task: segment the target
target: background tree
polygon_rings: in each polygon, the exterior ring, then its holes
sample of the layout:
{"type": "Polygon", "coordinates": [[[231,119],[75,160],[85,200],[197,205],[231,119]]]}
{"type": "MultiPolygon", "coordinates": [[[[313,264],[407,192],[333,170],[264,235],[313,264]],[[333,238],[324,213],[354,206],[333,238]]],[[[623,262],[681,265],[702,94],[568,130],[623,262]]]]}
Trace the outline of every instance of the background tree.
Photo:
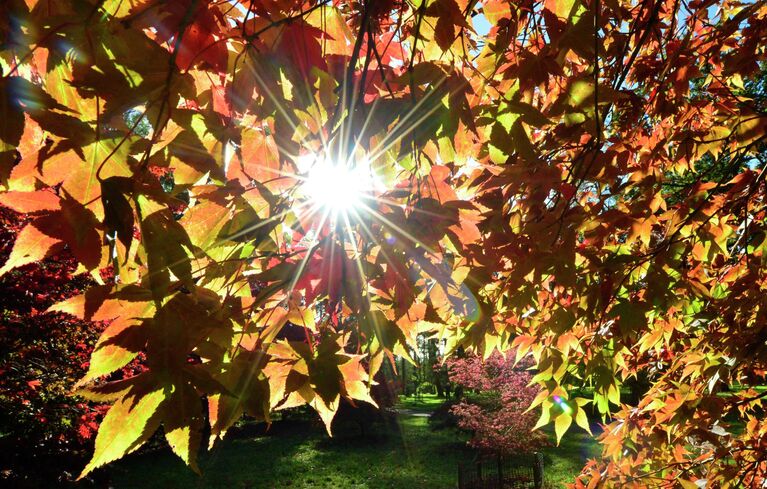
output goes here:
{"type": "Polygon", "coordinates": [[[409,349],[409,356],[399,358],[396,377],[402,385],[402,394],[407,395],[414,395],[418,397],[425,393],[434,394],[441,398],[445,397],[450,390],[447,381],[446,369],[442,362],[444,348],[439,340],[431,337],[431,335],[422,333],[417,336],[415,347],[409,349]]]}
{"type": "MultiPolygon", "coordinates": [[[[95,323],[75,320],[65,314],[44,312],[51,304],[78,293],[91,282],[86,276],[73,276],[77,263],[65,249],[57,254],[37,263],[27,265],[6,275],[0,282],[0,296],[2,300],[0,327],[0,469],[0,480],[15,487],[36,487],[62,476],[63,470],[76,471],[83,458],[92,447],[92,441],[100,420],[108,406],[95,406],[71,397],[69,393],[72,385],[86,373],[91,350],[104,326],[95,323]]],[[[0,255],[7,258],[16,234],[30,218],[0,207],[0,255]]]]}
{"type": "MultiPolygon", "coordinates": [[[[449,380],[465,388],[465,398],[451,407],[451,412],[457,419],[458,428],[472,432],[470,445],[482,451],[497,454],[533,453],[547,443],[547,436],[539,431],[533,431],[538,415],[527,410],[538,393],[537,387],[529,385],[532,376],[523,365],[515,366],[513,355],[494,352],[486,361],[476,355],[470,355],[463,358],[453,358],[448,361],[449,380]]],[[[583,419],[586,411],[581,411],[583,419]]]]}

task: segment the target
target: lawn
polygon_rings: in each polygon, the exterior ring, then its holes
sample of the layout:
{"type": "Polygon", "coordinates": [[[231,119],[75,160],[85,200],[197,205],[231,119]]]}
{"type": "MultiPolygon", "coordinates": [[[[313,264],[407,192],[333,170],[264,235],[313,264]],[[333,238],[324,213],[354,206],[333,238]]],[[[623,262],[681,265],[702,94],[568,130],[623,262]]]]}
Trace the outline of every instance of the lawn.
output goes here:
{"type": "MultiPolygon", "coordinates": [[[[588,459],[598,456],[600,452],[600,447],[593,437],[578,427],[572,426],[570,430],[563,438],[559,446],[553,445],[542,450],[544,457],[544,476],[547,483],[552,487],[565,487],[566,483],[572,482],[588,459]]],[[[554,441],[553,429],[544,429],[549,435],[550,439],[554,441]]],[[[592,422],[591,431],[596,433],[599,428],[596,424],[592,422]]]]}
{"type": "MultiPolygon", "coordinates": [[[[354,425],[341,426],[333,439],[328,438],[321,426],[307,421],[295,421],[275,424],[269,434],[254,433],[247,437],[242,432],[221,442],[210,452],[201,456],[202,477],[193,473],[167,449],[129,456],[109,469],[113,488],[289,488],[382,488],[403,489],[426,488],[442,489],[457,487],[457,463],[471,461],[473,454],[465,445],[466,437],[451,429],[431,430],[427,417],[413,414],[429,411],[439,406],[440,401],[426,396],[421,400],[405,399],[399,406],[409,414],[400,414],[391,425],[378,425],[367,437],[361,437],[354,425]]],[[[585,436],[575,432],[563,440],[562,446],[545,450],[546,477],[557,487],[572,479],[594,447],[594,442],[585,436]]]]}

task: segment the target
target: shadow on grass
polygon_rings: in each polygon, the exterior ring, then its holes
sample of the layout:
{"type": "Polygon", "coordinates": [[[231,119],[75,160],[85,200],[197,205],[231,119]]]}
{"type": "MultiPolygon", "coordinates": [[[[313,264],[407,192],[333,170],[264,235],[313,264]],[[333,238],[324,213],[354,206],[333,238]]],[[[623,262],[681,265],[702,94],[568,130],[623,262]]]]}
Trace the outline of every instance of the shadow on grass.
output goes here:
{"type": "MultiPolygon", "coordinates": [[[[474,457],[473,451],[466,446],[466,436],[451,429],[434,430],[430,428],[427,417],[399,414],[389,423],[377,423],[362,436],[355,423],[340,423],[334,430],[335,437],[329,438],[319,423],[301,419],[275,422],[267,432],[262,425],[247,425],[231,433],[208,453],[200,454],[201,476],[196,475],[166,448],[147,453],[134,454],[106,469],[114,488],[166,488],[170,489],[211,488],[279,488],[440,489],[457,487],[457,464],[470,462],[474,457]]],[[[551,487],[564,487],[564,483],[573,481],[587,459],[598,454],[598,446],[592,437],[581,430],[573,429],[564,438],[560,446],[544,449],[544,474],[551,487]]],[[[419,402],[419,406],[408,406],[408,409],[432,410],[435,404],[419,402]]]]}
{"type": "Polygon", "coordinates": [[[199,463],[204,475],[198,476],[189,470],[167,449],[131,456],[109,469],[113,488],[275,488],[279,487],[322,488],[442,488],[455,486],[457,462],[466,458],[464,441],[452,432],[433,433],[429,430],[426,418],[399,416],[396,420],[396,429],[379,424],[363,438],[352,428],[342,429],[332,438],[328,438],[323,429],[307,422],[275,423],[268,433],[252,438],[223,440],[207,454],[201,454],[199,463]]]}

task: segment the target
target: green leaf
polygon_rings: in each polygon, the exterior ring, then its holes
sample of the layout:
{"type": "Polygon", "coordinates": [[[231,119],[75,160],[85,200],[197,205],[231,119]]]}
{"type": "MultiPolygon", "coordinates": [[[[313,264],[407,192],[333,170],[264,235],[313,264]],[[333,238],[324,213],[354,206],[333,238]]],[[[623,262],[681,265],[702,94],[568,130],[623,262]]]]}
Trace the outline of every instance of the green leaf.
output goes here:
{"type": "Polygon", "coordinates": [[[142,222],[142,235],[147,255],[147,263],[149,270],[149,281],[156,298],[163,298],[167,292],[170,280],[169,272],[172,271],[175,276],[191,288],[193,287],[191,276],[191,264],[189,256],[184,246],[191,250],[192,245],[185,230],[172,216],[169,210],[164,210],[150,214],[142,222]]]}
{"type": "Polygon", "coordinates": [[[211,432],[208,446],[213,446],[216,440],[222,438],[226,432],[240,417],[244,412],[258,420],[270,421],[270,389],[269,382],[262,371],[267,358],[262,349],[246,353],[241,351],[217,379],[223,386],[224,393],[210,396],[208,404],[211,432]]]}
{"type": "Polygon", "coordinates": [[[489,143],[493,146],[504,152],[504,154],[511,154],[515,149],[511,138],[504,127],[505,120],[503,121],[500,120],[492,126],[489,143]]]}
{"type": "Polygon", "coordinates": [[[574,108],[583,108],[594,104],[588,101],[593,98],[594,90],[594,85],[592,81],[588,80],[576,80],[569,86],[568,97],[568,104],[574,108]]]}
{"type": "Polygon", "coordinates": [[[511,131],[511,126],[518,118],[531,126],[538,127],[542,127],[552,123],[545,115],[532,105],[520,101],[514,100],[512,101],[505,101],[500,104],[502,114],[497,117],[498,121],[501,121],[507,131],[511,131]]]}
{"type": "MultiPolygon", "coordinates": [[[[217,177],[221,177],[221,170],[211,152],[205,145],[203,138],[205,137],[204,128],[201,123],[193,124],[194,130],[187,130],[180,133],[168,147],[171,158],[171,165],[175,168],[174,175],[174,180],[177,185],[189,185],[195,183],[207,174],[217,177]]],[[[198,118],[193,119],[197,122],[198,118]]]]}

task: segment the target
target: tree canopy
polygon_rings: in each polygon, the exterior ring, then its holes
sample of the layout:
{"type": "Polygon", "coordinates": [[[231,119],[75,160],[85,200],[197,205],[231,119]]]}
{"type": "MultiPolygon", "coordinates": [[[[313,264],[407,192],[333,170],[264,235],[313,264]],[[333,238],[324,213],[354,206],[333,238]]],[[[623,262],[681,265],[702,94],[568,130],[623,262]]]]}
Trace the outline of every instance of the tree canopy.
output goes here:
{"type": "Polygon", "coordinates": [[[110,404],[83,475],[140,447],[161,426],[173,451],[195,470],[199,444],[216,442],[243,413],[267,420],[273,410],[309,403],[329,426],[341,398],[370,402],[369,386],[382,363],[407,354],[420,332],[446,340],[449,353],[462,346],[488,357],[497,349],[533,358],[541,391],[533,404],[561,435],[591,402],[606,417],[603,458],[586,466],[576,486],[678,484],[689,487],[762,483],[767,475],[767,425],[761,419],[767,363],[765,189],[767,98],[764,70],[767,4],[748,0],[312,0],[11,0],[0,3],[0,204],[33,217],[20,232],[0,275],[66,248],[99,285],[50,309],[107,324],[76,394],[110,404]],[[650,383],[636,405],[620,403],[621,386],[639,375],[650,383]],[[145,370],[134,376],[115,375],[141,353],[145,370]],[[743,430],[731,430],[723,418],[742,421],[743,430]],[[210,440],[201,440],[205,422],[210,422],[210,440]]]}

